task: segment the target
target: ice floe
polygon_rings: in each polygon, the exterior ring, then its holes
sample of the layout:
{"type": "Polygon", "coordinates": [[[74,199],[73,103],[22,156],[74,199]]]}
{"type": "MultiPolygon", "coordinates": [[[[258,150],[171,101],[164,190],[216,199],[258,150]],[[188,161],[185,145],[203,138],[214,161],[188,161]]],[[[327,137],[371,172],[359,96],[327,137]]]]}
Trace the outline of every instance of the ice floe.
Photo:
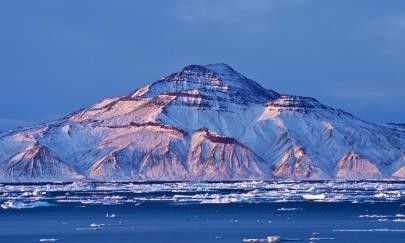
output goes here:
{"type": "Polygon", "coordinates": [[[325,199],[325,194],[304,194],[303,197],[304,199],[309,200],[320,200],[325,199]]]}
{"type": "MultiPolygon", "coordinates": [[[[297,180],[275,181],[268,181],[207,182],[152,182],[106,183],[82,181],[71,183],[10,184],[3,184],[0,188],[0,204],[2,209],[19,208],[19,209],[53,205],[57,206],[67,204],[96,205],[107,205],[130,204],[138,206],[145,202],[159,202],[175,204],[220,204],[243,203],[279,203],[313,201],[326,203],[333,202],[365,203],[386,202],[403,202],[405,198],[405,182],[397,181],[346,181],[342,180],[330,181],[301,181],[297,180]]],[[[292,208],[280,207],[279,211],[298,210],[292,208]]],[[[372,216],[363,215],[362,217],[367,218],[372,216]]]]}
{"type": "Polygon", "coordinates": [[[331,231],[338,232],[405,232],[405,229],[393,229],[385,228],[382,228],[378,229],[335,229],[331,231]]]}
{"type": "Polygon", "coordinates": [[[50,203],[41,201],[30,202],[16,201],[4,201],[0,206],[4,209],[18,209],[29,208],[42,207],[53,206],[50,203]]]}
{"type": "Polygon", "coordinates": [[[392,217],[394,216],[386,215],[359,215],[360,218],[387,218],[392,217]]]}
{"type": "Polygon", "coordinates": [[[331,237],[312,237],[307,240],[311,241],[315,241],[328,240],[335,240],[335,238],[331,237]]]}
{"type": "Polygon", "coordinates": [[[277,211],[296,211],[301,209],[299,208],[287,208],[281,207],[283,208],[278,208],[277,211]]]}
{"type": "Polygon", "coordinates": [[[269,236],[265,239],[260,239],[252,238],[244,239],[241,241],[246,242],[280,242],[282,240],[280,236],[269,236]]]}
{"type": "Polygon", "coordinates": [[[302,241],[301,239],[293,238],[283,238],[280,236],[266,236],[268,237],[264,239],[262,238],[248,238],[242,239],[242,242],[267,242],[271,243],[278,242],[297,241],[302,241]]]}

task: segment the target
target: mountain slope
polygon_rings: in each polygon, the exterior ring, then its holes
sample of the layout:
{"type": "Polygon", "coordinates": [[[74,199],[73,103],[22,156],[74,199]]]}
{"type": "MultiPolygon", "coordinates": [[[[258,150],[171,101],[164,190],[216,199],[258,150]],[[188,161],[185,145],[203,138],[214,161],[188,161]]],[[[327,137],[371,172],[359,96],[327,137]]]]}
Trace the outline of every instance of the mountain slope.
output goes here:
{"type": "MultiPolygon", "coordinates": [[[[405,165],[405,130],[398,124],[377,125],[362,120],[344,111],[327,106],[312,98],[281,94],[264,88],[225,64],[192,65],[136,90],[124,96],[105,99],[87,108],[55,121],[7,132],[0,133],[0,167],[3,174],[0,180],[8,181],[25,180],[72,180],[83,178],[105,181],[157,180],[223,180],[285,178],[312,179],[340,178],[347,179],[388,178],[403,178],[405,165]],[[19,163],[12,162],[25,151],[38,146],[47,151],[44,156],[37,156],[35,160],[39,168],[48,166],[53,169],[33,174],[19,163]]],[[[31,164],[32,160],[27,159],[22,164],[31,164]]]]}
{"type": "Polygon", "coordinates": [[[0,165],[0,178],[16,181],[38,181],[61,180],[74,180],[85,178],[63,162],[54,155],[44,146],[36,145],[38,146],[30,146],[8,159],[0,165]]]}
{"type": "Polygon", "coordinates": [[[213,180],[218,179],[238,179],[242,178],[247,179],[256,178],[271,178],[269,171],[270,169],[262,159],[249,149],[234,139],[218,135],[205,128],[202,128],[193,133],[188,158],[188,162],[190,170],[191,179],[213,180]]]}

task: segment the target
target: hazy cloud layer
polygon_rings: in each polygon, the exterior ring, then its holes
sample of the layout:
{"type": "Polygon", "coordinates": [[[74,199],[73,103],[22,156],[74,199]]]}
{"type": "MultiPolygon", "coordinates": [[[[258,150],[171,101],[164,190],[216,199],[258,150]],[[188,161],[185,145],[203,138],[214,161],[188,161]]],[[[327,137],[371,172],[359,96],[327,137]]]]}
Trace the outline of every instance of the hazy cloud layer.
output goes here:
{"type": "Polygon", "coordinates": [[[202,64],[224,62],[257,81],[264,87],[286,93],[316,97],[328,105],[344,109],[366,120],[377,122],[405,122],[405,113],[399,104],[403,102],[405,90],[405,2],[401,0],[341,0],[337,1],[309,0],[180,0],[167,1],[97,0],[80,1],[62,0],[21,1],[1,0],[0,5],[0,85],[0,117],[11,119],[0,124],[0,130],[18,124],[22,121],[43,121],[50,114],[67,114],[96,102],[106,96],[125,95],[138,87],[190,64],[202,64]]]}
{"type": "Polygon", "coordinates": [[[264,0],[255,0],[251,1],[237,0],[214,1],[206,0],[198,0],[194,1],[177,1],[174,7],[174,13],[181,19],[185,21],[192,22],[200,21],[207,22],[214,22],[220,24],[228,24],[246,21],[246,20],[259,17],[269,14],[276,8],[276,5],[280,3],[280,1],[264,0]]]}
{"type": "Polygon", "coordinates": [[[0,118],[0,132],[7,131],[5,130],[11,129],[17,127],[27,126],[35,124],[35,122],[31,121],[22,120],[5,118],[0,118]]]}
{"type": "Polygon", "coordinates": [[[363,100],[378,99],[385,99],[400,98],[404,98],[405,100],[405,93],[404,93],[400,91],[393,91],[381,90],[377,91],[363,90],[340,90],[338,91],[333,91],[332,94],[334,96],[340,98],[354,99],[358,100],[359,99],[363,100]]]}

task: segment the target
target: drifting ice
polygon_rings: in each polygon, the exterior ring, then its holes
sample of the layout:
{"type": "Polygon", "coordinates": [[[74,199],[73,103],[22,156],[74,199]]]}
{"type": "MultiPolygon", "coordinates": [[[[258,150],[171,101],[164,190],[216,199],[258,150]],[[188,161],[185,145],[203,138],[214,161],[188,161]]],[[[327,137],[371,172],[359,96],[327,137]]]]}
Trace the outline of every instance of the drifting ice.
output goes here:
{"type": "Polygon", "coordinates": [[[320,200],[325,199],[325,195],[323,194],[304,194],[303,197],[304,199],[309,200],[320,200]]]}

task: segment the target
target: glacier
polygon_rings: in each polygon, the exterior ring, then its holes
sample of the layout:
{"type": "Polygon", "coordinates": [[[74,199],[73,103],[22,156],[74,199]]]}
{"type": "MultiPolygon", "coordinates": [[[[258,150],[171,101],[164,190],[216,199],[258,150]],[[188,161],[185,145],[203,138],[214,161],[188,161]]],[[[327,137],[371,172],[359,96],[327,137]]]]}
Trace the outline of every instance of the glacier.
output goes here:
{"type": "Polygon", "coordinates": [[[54,121],[0,133],[0,182],[49,182],[87,180],[102,181],[194,181],[296,179],[300,180],[349,179],[405,179],[405,124],[375,124],[362,120],[347,112],[324,105],[314,98],[283,94],[265,88],[225,64],[191,65],[161,79],[139,88],[125,96],[106,98],[91,106],[54,121]]]}

